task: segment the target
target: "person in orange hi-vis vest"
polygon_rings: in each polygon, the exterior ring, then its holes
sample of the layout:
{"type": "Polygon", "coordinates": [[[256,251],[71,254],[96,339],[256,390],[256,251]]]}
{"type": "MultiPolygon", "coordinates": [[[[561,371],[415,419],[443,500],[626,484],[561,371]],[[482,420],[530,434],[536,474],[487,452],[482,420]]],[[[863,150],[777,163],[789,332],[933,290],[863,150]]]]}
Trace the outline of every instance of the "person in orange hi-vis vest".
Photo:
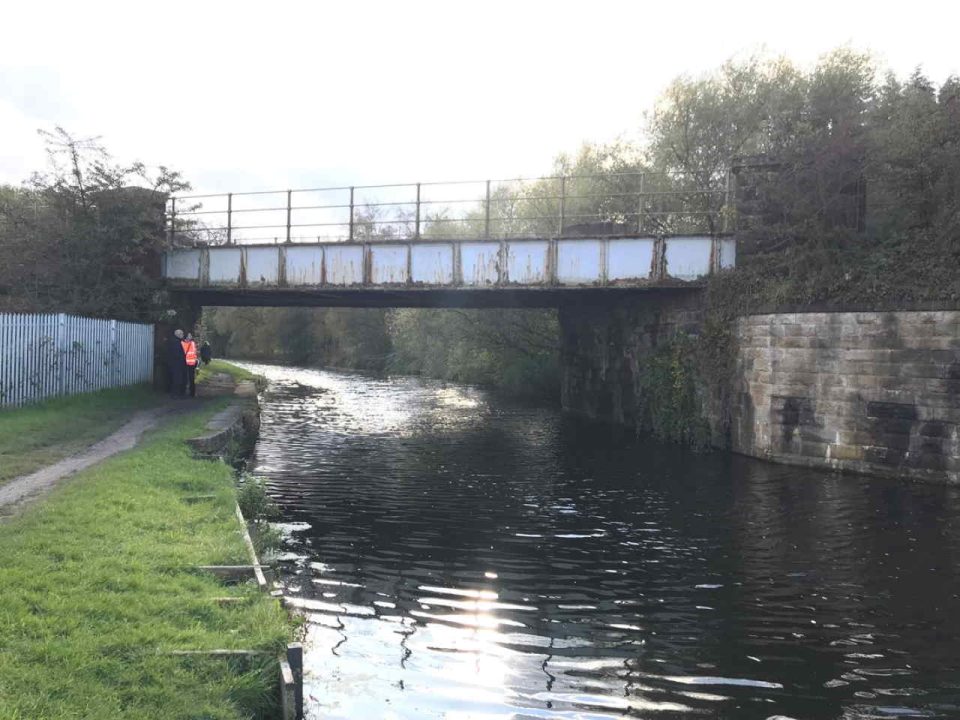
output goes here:
{"type": "Polygon", "coordinates": [[[195,381],[198,362],[198,352],[196,344],[193,338],[192,333],[188,333],[181,343],[183,348],[186,366],[186,389],[190,397],[195,397],[196,393],[196,386],[195,381]]]}

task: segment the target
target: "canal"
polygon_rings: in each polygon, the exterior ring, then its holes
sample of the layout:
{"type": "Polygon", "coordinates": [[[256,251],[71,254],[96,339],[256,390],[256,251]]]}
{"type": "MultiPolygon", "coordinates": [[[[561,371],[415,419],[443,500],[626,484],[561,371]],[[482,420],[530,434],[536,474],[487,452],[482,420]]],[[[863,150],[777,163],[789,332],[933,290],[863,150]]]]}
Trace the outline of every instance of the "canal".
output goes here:
{"type": "Polygon", "coordinates": [[[426,380],[249,365],[269,378],[254,466],[281,507],[286,540],[278,562],[287,597],[306,614],[306,702],[310,718],[599,719],[624,717],[827,718],[960,717],[960,494],[956,489],[829,475],[722,454],[698,455],[564,417],[557,409],[526,405],[469,387],[426,380]]]}

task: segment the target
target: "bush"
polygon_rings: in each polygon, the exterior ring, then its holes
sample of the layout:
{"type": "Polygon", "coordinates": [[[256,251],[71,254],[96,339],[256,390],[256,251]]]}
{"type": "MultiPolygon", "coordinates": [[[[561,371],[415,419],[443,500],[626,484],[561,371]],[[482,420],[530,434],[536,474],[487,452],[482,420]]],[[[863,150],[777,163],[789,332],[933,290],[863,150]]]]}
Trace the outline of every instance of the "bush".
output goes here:
{"type": "Polygon", "coordinates": [[[256,524],[262,523],[278,518],[280,513],[278,507],[268,494],[265,479],[250,474],[241,476],[237,494],[237,501],[244,516],[247,521],[256,524]]]}

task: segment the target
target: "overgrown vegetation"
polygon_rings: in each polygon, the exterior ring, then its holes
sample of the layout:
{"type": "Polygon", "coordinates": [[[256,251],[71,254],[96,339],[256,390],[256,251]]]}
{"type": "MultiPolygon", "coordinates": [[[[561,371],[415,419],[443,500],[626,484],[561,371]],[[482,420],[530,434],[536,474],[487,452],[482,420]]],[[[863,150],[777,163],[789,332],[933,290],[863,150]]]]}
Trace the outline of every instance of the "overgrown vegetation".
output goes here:
{"type": "Polygon", "coordinates": [[[640,376],[640,392],[643,398],[646,415],[643,421],[659,439],[686,444],[696,449],[705,449],[711,445],[710,428],[703,416],[701,408],[703,398],[699,396],[697,359],[699,347],[697,339],[687,335],[678,334],[665,343],[661,344],[646,358],[640,376]]]}
{"type": "Polygon", "coordinates": [[[124,165],[115,163],[97,139],[77,138],[58,127],[53,133],[44,132],[49,160],[49,171],[35,174],[20,188],[0,185],[0,311],[23,312],[64,312],[87,316],[149,321],[160,318],[160,279],[154,269],[166,241],[162,233],[164,206],[167,194],[190,188],[178,173],[162,166],[154,172],[140,162],[124,165]]]}
{"type": "Polygon", "coordinates": [[[265,480],[258,476],[242,472],[238,479],[237,502],[245,519],[251,526],[251,536],[258,554],[278,549],[282,539],[280,532],[269,524],[271,520],[276,520],[280,515],[280,509],[268,493],[265,480]]]}
{"type": "Polygon", "coordinates": [[[666,433],[673,439],[683,440],[707,406],[724,427],[733,377],[734,318],[748,313],[811,309],[906,308],[915,302],[955,308],[960,302],[960,83],[951,77],[938,88],[918,71],[904,82],[890,75],[881,78],[869,56],[840,50],[827,56],[808,73],[783,60],[730,63],[709,77],[679,79],[669,89],[652,117],[649,159],[655,167],[681,170],[718,183],[732,165],[738,187],[738,269],[710,279],[706,296],[707,314],[704,331],[691,350],[701,407],[689,417],[688,428],[666,433]]]}
{"type": "Polygon", "coordinates": [[[808,73],[783,60],[729,63],[711,76],[675,81],[652,117],[650,158],[660,167],[693,172],[706,180],[719,177],[732,165],[738,187],[738,270],[711,278],[707,288],[705,329],[693,349],[701,401],[725,427],[733,379],[734,319],[750,313],[811,309],[909,308],[914,303],[957,308],[960,298],[960,80],[950,77],[938,88],[918,71],[905,81],[880,74],[869,56],[842,50],[828,55],[808,73]]]}
{"type": "Polygon", "coordinates": [[[76,476],[42,503],[0,525],[0,546],[5,550],[0,595],[4,599],[0,625],[0,717],[40,718],[202,718],[233,719],[271,716],[275,709],[276,658],[290,637],[290,621],[277,601],[246,586],[228,586],[193,568],[206,564],[246,564],[248,560],[234,513],[235,492],[232,471],[224,464],[192,459],[184,440],[200,432],[210,413],[223,405],[217,402],[211,408],[157,432],[138,449],[119,455],[76,476]],[[210,650],[219,648],[263,651],[265,655],[235,659],[199,655],[187,657],[169,655],[171,650],[210,650]],[[245,601],[222,606],[213,599],[224,596],[242,597],[245,601]]]}
{"type": "Polygon", "coordinates": [[[137,411],[155,406],[164,399],[146,387],[129,387],[54,399],[29,407],[0,411],[0,484],[59,461],[86,448],[107,436],[117,429],[137,411]]]}

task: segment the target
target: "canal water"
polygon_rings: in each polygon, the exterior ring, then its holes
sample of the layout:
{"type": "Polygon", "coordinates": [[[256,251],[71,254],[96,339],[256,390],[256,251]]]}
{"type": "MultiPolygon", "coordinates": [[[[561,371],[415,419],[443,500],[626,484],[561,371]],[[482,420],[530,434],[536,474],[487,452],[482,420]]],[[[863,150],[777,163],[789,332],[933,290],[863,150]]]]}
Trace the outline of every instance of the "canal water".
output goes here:
{"type": "Polygon", "coordinates": [[[286,540],[279,563],[286,594],[306,615],[306,704],[311,718],[499,718],[843,718],[960,717],[960,496],[955,489],[824,474],[721,454],[698,455],[564,417],[555,409],[527,406],[474,388],[410,378],[384,378],[255,365],[269,379],[254,467],[282,508],[286,540]]]}

